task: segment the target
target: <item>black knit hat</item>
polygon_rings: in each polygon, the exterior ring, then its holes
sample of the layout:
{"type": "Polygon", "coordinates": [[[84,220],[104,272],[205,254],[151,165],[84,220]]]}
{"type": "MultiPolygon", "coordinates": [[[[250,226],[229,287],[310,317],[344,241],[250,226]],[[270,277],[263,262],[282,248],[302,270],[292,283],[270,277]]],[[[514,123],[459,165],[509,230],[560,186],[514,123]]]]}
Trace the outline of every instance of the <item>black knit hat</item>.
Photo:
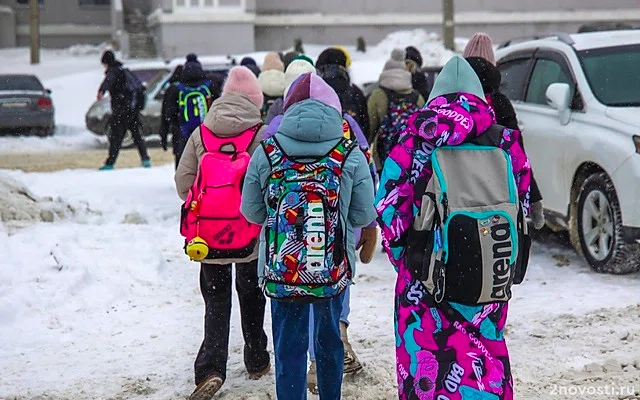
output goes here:
{"type": "Polygon", "coordinates": [[[347,58],[344,52],[339,49],[335,48],[327,48],[320,54],[316,62],[316,67],[321,67],[325,65],[333,64],[342,66],[346,68],[347,66],[347,58]]]}
{"type": "Polygon", "coordinates": [[[418,67],[422,67],[423,61],[423,59],[419,51],[416,47],[410,46],[405,49],[406,55],[405,59],[408,60],[414,61],[418,66],[418,67]]]}
{"type": "Polygon", "coordinates": [[[101,61],[102,64],[111,65],[115,62],[115,55],[112,50],[107,50],[102,54],[101,61]]]}

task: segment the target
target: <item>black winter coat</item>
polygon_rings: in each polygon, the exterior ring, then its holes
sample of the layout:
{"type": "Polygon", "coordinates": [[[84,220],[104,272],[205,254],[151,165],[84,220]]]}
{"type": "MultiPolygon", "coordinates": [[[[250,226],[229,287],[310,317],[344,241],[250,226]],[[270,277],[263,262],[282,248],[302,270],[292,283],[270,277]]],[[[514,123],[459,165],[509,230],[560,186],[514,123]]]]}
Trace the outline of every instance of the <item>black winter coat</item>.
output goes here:
{"type": "Polygon", "coordinates": [[[429,97],[432,86],[428,81],[426,75],[422,71],[418,71],[412,74],[412,85],[413,89],[417,91],[426,101],[429,97]]]}
{"type": "Polygon", "coordinates": [[[347,71],[344,67],[334,64],[329,64],[318,67],[318,73],[336,92],[340,100],[343,111],[353,117],[364,133],[369,131],[369,118],[367,104],[367,100],[362,90],[355,85],[351,83],[349,75],[347,71]]]}
{"type": "Polygon", "coordinates": [[[131,98],[131,94],[126,89],[125,78],[125,74],[122,68],[122,63],[116,61],[111,65],[109,66],[105,72],[105,77],[99,89],[100,93],[104,94],[108,92],[110,96],[112,112],[114,116],[121,116],[128,115],[131,111],[129,106],[131,98]]]}
{"type": "MultiPolygon", "coordinates": [[[[195,87],[199,86],[205,82],[207,78],[202,70],[198,72],[187,69],[182,74],[180,82],[174,82],[167,88],[163,99],[162,110],[162,117],[160,131],[160,138],[166,139],[171,131],[174,143],[180,136],[179,108],[178,103],[180,91],[177,84],[181,82],[189,86],[195,87]]],[[[209,87],[212,94],[212,101],[220,97],[221,93],[219,85],[212,81],[209,87]]]]}

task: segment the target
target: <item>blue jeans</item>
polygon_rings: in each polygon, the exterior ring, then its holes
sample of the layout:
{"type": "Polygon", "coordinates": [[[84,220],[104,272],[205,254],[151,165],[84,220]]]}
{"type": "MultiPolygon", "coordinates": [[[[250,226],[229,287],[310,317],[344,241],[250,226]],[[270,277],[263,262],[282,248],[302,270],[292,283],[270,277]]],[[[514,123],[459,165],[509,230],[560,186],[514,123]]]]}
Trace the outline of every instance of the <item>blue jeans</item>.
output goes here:
{"type": "MultiPolygon", "coordinates": [[[[350,312],[350,285],[348,285],[344,292],[344,295],[342,303],[342,311],[340,317],[340,321],[345,323],[345,324],[349,325],[349,321],[348,319],[350,312]]],[[[314,340],[309,340],[309,357],[311,361],[316,361],[314,340]]],[[[309,334],[312,338],[314,327],[314,319],[313,308],[310,312],[309,334]]]]}
{"type": "Polygon", "coordinates": [[[271,300],[272,325],[276,373],[276,391],[278,400],[307,400],[306,380],[307,376],[307,352],[309,344],[309,321],[310,312],[312,308],[315,314],[313,336],[318,353],[316,361],[317,365],[318,386],[321,400],[339,400],[341,396],[341,389],[343,374],[344,349],[340,336],[339,324],[344,293],[333,299],[310,304],[297,304],[271,300]]]}

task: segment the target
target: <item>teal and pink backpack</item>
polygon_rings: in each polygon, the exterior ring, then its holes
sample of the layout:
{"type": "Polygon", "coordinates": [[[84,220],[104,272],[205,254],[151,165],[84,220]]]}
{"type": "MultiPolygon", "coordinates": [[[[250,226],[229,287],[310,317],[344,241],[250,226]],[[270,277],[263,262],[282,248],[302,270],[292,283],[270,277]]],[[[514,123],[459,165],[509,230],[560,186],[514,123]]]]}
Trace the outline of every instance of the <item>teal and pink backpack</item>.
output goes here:
{"type": "Polygon", "coordinates": [[[262,226],[248,222],[240,211],[242,185],[251,157],[248,150],[262,124],[258,124],[235,137],[218,137],[204,125],[200,125],[200,132],[206,153],[201,158],[196,178],[182,209],[181,233],[185,238],[187,244],[194,240],[207,246],[206,259],[242,259],[252,255],[262,226]],[[231,144],[236,150],[232,152],[222,151],[222,148],[231,144]]]}

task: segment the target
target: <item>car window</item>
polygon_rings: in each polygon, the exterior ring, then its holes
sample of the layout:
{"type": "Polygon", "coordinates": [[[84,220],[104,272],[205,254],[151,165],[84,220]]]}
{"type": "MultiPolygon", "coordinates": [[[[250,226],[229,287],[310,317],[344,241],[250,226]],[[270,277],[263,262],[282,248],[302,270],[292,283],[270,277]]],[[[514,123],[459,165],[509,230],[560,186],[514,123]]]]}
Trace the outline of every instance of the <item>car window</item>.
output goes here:
{"type": "Polygon", "coordinates": [[[0,91],[18,91],[22,90],[35,91],[44,91],[43,87],[39,80],[34,76],[10,75],[6,75],[4,76],[0,76],[0,91]]]}
{"type": "Polygon", "coordinates": [[[573,87],[572,80],[559,63],[553,60],[545,59],[538,59],[536,62],[529,85],[525,101],[528,103],[547,105],[546,96],[547,88],[553,83],[566,83],[573,87]]]}
{"type": "Polygon", "coordinates": [[[498,68],[501,74],[501,78],[500,91],[506,95],[510,100],[522,100],[524,91],[525,84],[529,70],[529,59],[519,59],[500,64],[498,68]]]}

